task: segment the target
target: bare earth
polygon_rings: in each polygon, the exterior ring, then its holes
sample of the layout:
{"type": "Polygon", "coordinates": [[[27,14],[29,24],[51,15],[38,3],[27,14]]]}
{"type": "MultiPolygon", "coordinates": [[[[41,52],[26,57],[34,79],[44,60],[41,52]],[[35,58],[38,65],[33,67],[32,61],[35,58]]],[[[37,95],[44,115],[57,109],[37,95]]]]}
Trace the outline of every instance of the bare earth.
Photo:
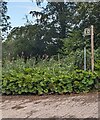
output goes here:
{"type": "Polygon", "coordinates": [[[99,114],[99,110],[98,109],[99,103],[98,92],[94,92],[96,93],[88,93],[77,95],[52,95],[36,96],[32,95],[24,96],[2,96],[2,102],[0,103],[1,109],[3,111],[0,111],[2,118],[98,118],[99,114]]]}

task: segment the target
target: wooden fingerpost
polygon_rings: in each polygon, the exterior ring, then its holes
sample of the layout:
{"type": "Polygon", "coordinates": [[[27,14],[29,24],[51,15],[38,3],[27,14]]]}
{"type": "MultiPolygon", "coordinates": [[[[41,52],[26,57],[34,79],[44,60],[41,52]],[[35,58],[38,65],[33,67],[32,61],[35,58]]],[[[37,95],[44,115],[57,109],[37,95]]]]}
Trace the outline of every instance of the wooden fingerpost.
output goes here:
{"type": "Polygon", "coordinates": [[[94,29],[92,24],[91,27],[91,69],[93,73],[94,71],[94,30],[92,29],[94,29]]]}

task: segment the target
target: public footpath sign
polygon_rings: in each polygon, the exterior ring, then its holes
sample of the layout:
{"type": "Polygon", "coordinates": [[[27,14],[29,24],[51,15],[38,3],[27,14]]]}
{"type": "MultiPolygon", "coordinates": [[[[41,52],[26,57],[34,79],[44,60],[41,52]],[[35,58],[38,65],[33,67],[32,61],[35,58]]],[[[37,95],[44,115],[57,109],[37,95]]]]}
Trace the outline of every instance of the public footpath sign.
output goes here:
{"type": "Polygon", "coordinates": [[[84,36],[92,35],[91,34],[91,29],[89,28],[85,28],[84,31],[84,36]]]}

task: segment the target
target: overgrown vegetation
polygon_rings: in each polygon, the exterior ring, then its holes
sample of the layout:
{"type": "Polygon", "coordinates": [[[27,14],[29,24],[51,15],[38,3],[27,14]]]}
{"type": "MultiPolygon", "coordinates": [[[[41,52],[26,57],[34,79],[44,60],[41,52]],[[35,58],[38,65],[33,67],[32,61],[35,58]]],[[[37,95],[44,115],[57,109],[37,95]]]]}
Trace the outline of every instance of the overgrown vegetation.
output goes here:
{"type": "MultiPolygon", "coordinates": [[[[2,75],[2,93],[5,94],[49,94],[58,93],[56,94],[73,93],[88,92],[94,90],[99,90],[100,78],[100,46],[99,48],[100,42],[100,17],[99,13],[100,9],[100,2],[73,3],[67,2],[47,2],[47,5],[42,7],[41,5],[42,0],[36,3],[39,5],[43,8],[40,12],[36,11],[30,11],[30,14],[34,17],[36,21],[32,23],[27,19],[27,23],[25,26],[17,27],[13,28],[9,34],[6,40],[2,42],[3,50],[3,59],[2,64],[3,62],[2,75]],[[94,26],[94,43],[95,69],[93,74],[91,71],[91,49],[90,36],[83,37],[83,32],[85,28],[90,28],[90,24],[94,26]],[[87,66],[87,70],[83,72],[84,62],[84,46],[86,46],[87,54],[86,58],[87,66]]],[[[2,14],[2,20],[4,24],[2,26],[2,31],[8,29],[9,25],[7,21],[10,18],[6,16],[7,7],[5,2],[2,2],[2,6],[4,6],[4,10],[2,14]]]]}
{"type": "MultiPolygon", "coordinates": [[[[10,62],[11,61],[6,61],[6,65],[5,63],[3,67],[2,84],[2,93],[5,94],[46,94],[51,94],[56,93],[60,94],[69,93],[73,93],[88,92],[92,90],[98,90],[98,81],[100,78],[99,73],[98,75],[95,71],[94,74],[90,71],[86,71],[74,69],[73,65],[71,63],[70,65],[66,64],[66,60],[64,59],[58,60],[54,60],[54,58],[50,59],[49,61],[47,60],[42,60],[37,64],[35,64],[35,59],[31,59],[29,60],[25,63],[23,58],[10,62]]],[[[97,70],[99,68],[100,70],[100,66],[99,66],[97,66],[97,70]]]]}

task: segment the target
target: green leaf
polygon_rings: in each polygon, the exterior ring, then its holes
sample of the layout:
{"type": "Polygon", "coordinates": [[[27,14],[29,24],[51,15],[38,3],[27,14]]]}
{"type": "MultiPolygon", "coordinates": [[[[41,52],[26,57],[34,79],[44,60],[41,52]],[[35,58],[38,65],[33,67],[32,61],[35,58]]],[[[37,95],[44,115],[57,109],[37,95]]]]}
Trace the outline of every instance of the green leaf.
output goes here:
{"type": "Polygon", "coordinates": [[[94,82],[95,81],[91,79],[89,80],[88,81],[88,85],[92,85],[94,82]]]}

